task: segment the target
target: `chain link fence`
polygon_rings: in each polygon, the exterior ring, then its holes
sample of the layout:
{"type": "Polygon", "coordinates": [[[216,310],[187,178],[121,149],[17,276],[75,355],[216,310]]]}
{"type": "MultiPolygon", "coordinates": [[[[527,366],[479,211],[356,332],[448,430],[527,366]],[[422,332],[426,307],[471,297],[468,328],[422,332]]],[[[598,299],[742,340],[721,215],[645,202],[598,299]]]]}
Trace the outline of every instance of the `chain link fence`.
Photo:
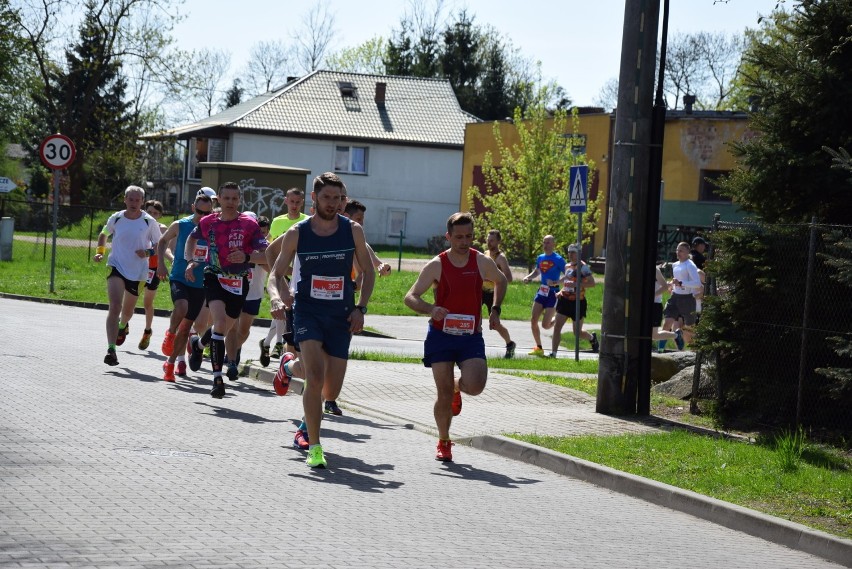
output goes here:
{"type": "Polygon", "coordinates": [[[698,332],[698,347],[704,362],[711,364],[712,381],[703,385],[701,395],[715,400],[720,421],[726,426],[765,429],[801,425],[816,436],[849,442],[852,438],[852,227],[820,224],[778,225],[716,221],[710,235],[707,294],[698,332]]]}

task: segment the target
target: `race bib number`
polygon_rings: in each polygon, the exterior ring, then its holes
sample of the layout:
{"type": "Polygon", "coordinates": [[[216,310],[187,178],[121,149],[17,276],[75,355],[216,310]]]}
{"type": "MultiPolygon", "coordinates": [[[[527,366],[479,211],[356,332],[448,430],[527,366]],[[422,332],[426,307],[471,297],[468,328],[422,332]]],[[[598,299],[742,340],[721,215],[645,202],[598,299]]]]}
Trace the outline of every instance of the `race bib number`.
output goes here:
{"type": "Polygon", "coordinates": [[[444,320],[443,332],[455,335],[470,335],[474,333],[476,320],[475,316],[462,314],[447,314],[444,320]]]}
{"type": "Polygon", "coordinates": [[[193,261],[202,262],[206,261],[207,256],[208,246],[206,245],[200,245],[196,244],[192,256],[193,261]]]}
{"type": "Polygon", "coordinates": [[[156,275],[156,269],[151,269],[149,268],[147,273],[146,284],[150,284],[156,275]]]}
{"type": "Polygon", "coordinates": [[[242,295],[243,285],[243,281],[242,277],[235,277],[223,275],[217,275],[218,281],[223,290],[236,295],[242,295]]]}
{"type": "Polygon", "coordinates": [[[538,292],[538,295],[543,296],[548,296],[550,291],[550,286],[546,285],[541,285],[538,292]]]}
{"type": "Polygon", "coordinates": [[[344,277],[330,277],[314,275],[311,281],[310,297],[315,299],[324,300],[342,300],[344,297],[344,277]]]}

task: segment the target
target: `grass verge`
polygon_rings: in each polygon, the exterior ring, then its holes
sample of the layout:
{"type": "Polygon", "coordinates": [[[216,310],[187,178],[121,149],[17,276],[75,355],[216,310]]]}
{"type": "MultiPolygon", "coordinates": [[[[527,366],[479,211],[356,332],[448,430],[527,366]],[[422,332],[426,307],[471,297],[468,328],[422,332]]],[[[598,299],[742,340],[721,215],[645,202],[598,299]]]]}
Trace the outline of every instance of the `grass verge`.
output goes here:
{"type": "Polygon", "coordinates": [[[791,471],[780,466],[774,444],[753,444],[699,435],[678,429],[671,432],[658,434],[611,436],[554,437],[531,435],[508,435],[514,438],[563,453],[763,512],[846,538],[852,538],[852,461],[835,449],[807,445],[798,468],[791,471]]]}
{"type": "MultiPolygon", "coordinates": [[[[488,358],[487,362],[489,369],[506,371],[525,370],[555,371],[593,374],[597,374],[597,360],[582,360],[576,363],[572,360],[562,359],[557,360],[537,358],[523,358],[508,360],[501,358],[488,358]]],[[[383,352],[352,350],[349,355],[349,360],[378,361],[394,363],[407,363],[422,364],[421,358],[413,356],[407,356],[383,352]]],[[[545,375],[511,373],[519,376],[530,377],[535,379],[553,377],[545,375]]],[[[564,379],[555,376],[555,380],[564,379]]]]}

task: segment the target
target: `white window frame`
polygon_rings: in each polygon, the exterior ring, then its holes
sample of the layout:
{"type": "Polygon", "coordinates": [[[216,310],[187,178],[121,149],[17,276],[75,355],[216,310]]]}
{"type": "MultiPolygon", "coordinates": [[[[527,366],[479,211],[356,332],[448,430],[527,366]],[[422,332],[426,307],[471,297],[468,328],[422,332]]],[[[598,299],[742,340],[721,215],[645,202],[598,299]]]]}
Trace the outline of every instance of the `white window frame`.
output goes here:
{"type": "Polygon", "coordinates": [[[369,146],[341,144],[335,144],[333,162],[333,171],[345,174],[367,175],[369,170],[369,146]],[[354,162],[353,149],[359,149],[363,151],[363,170],[357,169],[359,165],[354,162]],[[346,168],[344,169],[340,166],[344,165],[340,159],[344,151],[346,154],[346,168]]]}
{"type": "Polygon", "coordinates": [[[401,228],[404,237],[406,233],[407,217],[408,209],[393,209],[389,208],[387,211],[387,233],[388,237],[395,237],[398,239],[401,228]]]}

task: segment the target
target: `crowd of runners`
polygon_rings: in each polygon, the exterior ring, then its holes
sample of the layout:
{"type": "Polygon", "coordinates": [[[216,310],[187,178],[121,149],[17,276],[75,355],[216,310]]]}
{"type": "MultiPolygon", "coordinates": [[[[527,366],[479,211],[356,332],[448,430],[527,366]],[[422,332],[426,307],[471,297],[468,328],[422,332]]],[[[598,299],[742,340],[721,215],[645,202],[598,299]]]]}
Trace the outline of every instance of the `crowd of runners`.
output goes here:
{"type": "MultiPolygon", "coordinates": [[[[95,261],[103,261],[110,238],[107,284],[109,308],[106,320],[108,347],[104,362],[112,367],[119,364],[116,348],[126,342],[141,286],[144,282],[145,325],[138,348],[147,350],[152,336],[154,298],[161,283],[168,282],[173,308],[161,346],[163,381],[170,382],[200,368],[207,352],[213,374],[212,398],[222,399],[226,391],[224,377],[237,381],[242,351],[266,291],[270,297],[271,326],[268,334],[259,341],[261,366],[268,366],[274,357],[280,360],[272,385],[278,396],[286,395],[293,377],[304,379],[302,421],[294,435],[293,445],[306,451],[309,467],[326,467],[320,428],[323,414],[342,415],[337,401],[343,385],[352,335],[362,332],[376,275],[387,275],[392,267],[379,259],[367,243],[363,228],[366,206],[347,196],[345,183],[331,171],[313,179],[311,215],[304,214],[305,194],[293,187],[286,194],[287,211],[271,220],[239,209],[242,193],[237,183],[227,182],[218,189],[200,188],[191,204],[192,214],[166,226],[159,223],[163,204],[146,200],[143,188],[130,185],[125,192],[125,209],[110,216],[98,239],[95,261]]],[[[462,412],[462,394],[477,395],[486,387],[487,369],[482,328],[482,305],[488,310],[488,326],[506,341],[506,359],[514,356],[516,345],[500,320],[502,302],[512,275],[507,259],[500,250],[501,234],[493,229],[488,235],[485,254],[473,249],[474,219],[469,213],[455,213],[446,222],[448,249],[427,262],[403,301],[413,311],[430,316],[423,361],[432,371],[437,391],[434,414],[439,436],[435,459],[452,461],[451,420],[462,412]],[[431,302],[422,297],[431,290],[431,302]]],[[[530,354],[544,356],[538,325],[554,329],[551,357],[555,358],[564,322],[578,317],[573,330],[598,350],[598,335],[582,330],[587,307],[585,291],[596,283],[576,244],[568,247],[568,262],[555,251],[554,237],[546,236],[534,270],[522,280],[526,283],[539,278],[540,285],[532,304],[531,328],[536,346],[530,354]]],[[[675,266],[675,279],[665,285],[684,297],[666,307],[667,320],[684,321],[682,313],[691,310],[684,296],[701,284],[693,263],[684,257],[675,266]]],[[[654,331],[659,334],[682,340],[682,332],[654,331]]]]}

